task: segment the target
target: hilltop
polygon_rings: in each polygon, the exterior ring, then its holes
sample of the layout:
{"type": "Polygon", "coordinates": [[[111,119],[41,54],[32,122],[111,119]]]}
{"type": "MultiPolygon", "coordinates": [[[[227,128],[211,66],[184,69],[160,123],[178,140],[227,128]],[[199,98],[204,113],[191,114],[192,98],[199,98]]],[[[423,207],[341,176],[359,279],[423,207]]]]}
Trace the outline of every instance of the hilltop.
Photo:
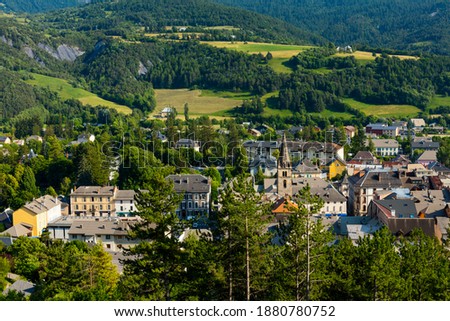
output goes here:
{"type": "Polygon", "coordinates": [[[282,19],[304,29],[319,34],[338,45],[357,44],[364,44],[372,47],[404,49],[443,54],[449,55],[450,51],[450,25],[448,24],[450,8],[449,2],[441,0],[425,0],[421,1],[409,0],[314,0],[215,0],[218,2],[255,11],[282,19]]]}
{"type": "Polygon", "coordinates": [[[43,12],[63,8],[81,5],[84,4],[91,3],[91,0],[1,0],[0,4],[3,3],[4,9],[5,11],[24,12],[34,13],[39,12],[43,12]]]}

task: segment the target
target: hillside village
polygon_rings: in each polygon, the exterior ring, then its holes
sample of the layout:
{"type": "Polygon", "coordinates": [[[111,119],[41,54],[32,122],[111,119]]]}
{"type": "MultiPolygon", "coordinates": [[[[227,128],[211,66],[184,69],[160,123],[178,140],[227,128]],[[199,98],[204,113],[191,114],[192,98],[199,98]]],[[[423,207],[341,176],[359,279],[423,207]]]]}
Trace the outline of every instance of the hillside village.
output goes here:
{"type": "MultiPolygon", "coordinates": [[[[265,224],[266,234],[275,227],[285,225],[301,206],[308,206],[307,199],[300,196],[303,189],[308,188],[310,194],[321,199],[321,206],[311,213],[311,220],[321,222],[326,230],[330,231],[336,241],[348,239],[356,246],[362,238],[368,237],[385,228],[396,238],[407,237],[418,230],[446,245],[450,218],[450,169],[438,161],[437,155],[441,144],[422,134],[428,131],[442,133],[445,129],[427,125],[423,119],[413,119],[409,122],[394,122],[390,125],[379,123],[369,124],[365,127],[346,126],[341,129],[343,135],[341,145],[332,141],[306,141],[298,137],[305,128],[299,126],[281,131],[274,131],[268,126],[253,127],[249,124],[244,124],[240,131],[253,138],[241,141],[238,150],[243,150],[245,162],[232,165],[245,173],[262,206],[269,206],[271,215],[265,224]],[[349,149],[362,135],[364,140],[362,148],[354,154],[349,149]],[[403,138],[410,138],[409,151],[405,152],[403,138]],[[265,140],[269,131],[276,139],[265,140]]],[[[47,238],[53,241],[71,242],[76,240],[92,245],[98,245],[113,255],[118,272],[122,270],[123,251],[139,244],[143,239],[131,238],[129,233],[135,225],[142,222],[137,195],[148,193],[147,189],[119,189],[116,185],[106,184],[101,186],[74,186],[64,195],[48,194],[37,197],[17,209],[3,208],[0,218],[3,230],[0,234],[0,239],[7,247],[23,237],[34,238],[47,238]]],[[[199,160],[193,165],[185,163],[187,167],[178,174],[167,175],[165,179],[181,197],[174,212],[184,226],[184,230],[176,236],[181,243],[190,235],[197,233],[213,235],[217,224],[217,218],[223,207],[220,195],[236,180],[226,174],[231,169],[226,166],[213,167],[219,175],[219,184],[214,183],[208,168],[199,160]]],[[[207,142],[183,137],[171,145],[163,131],[158,133],[156,140],[176,150],[201,154],[207,142]]],[[[6,152],[5,146],[23,146],[35,142],[46,144],[46,138],[34,135],[22,140],[15,140],[5,136],[1,137],[2,150],[6,152]]],[[[68,141],[67,147],[94,144],[96,137],[91,134],[80,134],[75,141],[68,141]]],[[[26,163],[40,156],[32,150],[20,161],[26,163]]],[[[110,179],[123,164],[114,163],[108,170],[110,179]]],[[[217,129],[223,135],[229,135],[229,130],[217,129]]],[[[64,157],[73,157],[67,152],[64,157]]]]}
{"type": "MultiPolygon", "coordinates": [[[[353,24],[346,20],[334,43],[315,27],[290,24],[279,19],[238,8],[234,1],[182,0],[72,1],[64,4],[49,0],[28,9],[25,3],[10,0],[0,7],[0,301],[149,301],[411,301],[450,300],[450,64],[444,35],[446,16],[428,3],[417,5],[407,18],[434,29],[430,32],[412,27],[394,42],[386,24],[381,22],[368,39],[339,34],[353,24]],[[424,19],[420,13],[423,7],[434,11],[424,19]],[[410,35],[415,35],[417,43],[408,43],[410,35]],[[231,8],[216,2],[235,4],[231,8]]],[[[368,8],[377,16],[385,9],[372,0],[368,8]]],[[[359,17],[358,8],[346,4],[351,12],[359,17]]]]}

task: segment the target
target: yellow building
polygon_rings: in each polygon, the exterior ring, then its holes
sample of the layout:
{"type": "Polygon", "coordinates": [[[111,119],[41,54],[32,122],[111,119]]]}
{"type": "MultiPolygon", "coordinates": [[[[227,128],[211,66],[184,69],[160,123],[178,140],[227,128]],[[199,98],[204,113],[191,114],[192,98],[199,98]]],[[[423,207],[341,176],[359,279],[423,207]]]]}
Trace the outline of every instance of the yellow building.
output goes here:
{"type": "Polygon", "coordinates": [[[49,222],[61,216],[61,202],[55,197],[49,195],[45,195],[33,201],[28,203],[17,210],[13,214],[13,225],[24,224],[32,227],[32,236],[40,236],[44,228],[46,228],[49,222]]]}
{"type": "Polygon", "coordinates": [[[346,170],[346,163],[343,161],[338,159],[334,159],[334,160],[329,163],[328,163],[326,168],[328,171],[328,179],[332,179],[339,175],[342,175],[346,170]]]}

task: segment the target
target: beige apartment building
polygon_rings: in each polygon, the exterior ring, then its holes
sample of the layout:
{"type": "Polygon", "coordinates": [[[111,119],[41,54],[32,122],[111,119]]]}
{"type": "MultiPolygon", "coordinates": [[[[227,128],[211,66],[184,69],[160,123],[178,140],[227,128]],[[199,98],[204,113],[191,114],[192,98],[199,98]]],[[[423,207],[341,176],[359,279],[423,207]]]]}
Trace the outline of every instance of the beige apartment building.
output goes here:
{"type": "Polygon", "coordinates": [[[118,188],[114,186],[83,186],[74,189],[70,195],[71,214],[77,216],[96,216],[103,217],[116,216],[114,200],[118,191],[118,188]]]}

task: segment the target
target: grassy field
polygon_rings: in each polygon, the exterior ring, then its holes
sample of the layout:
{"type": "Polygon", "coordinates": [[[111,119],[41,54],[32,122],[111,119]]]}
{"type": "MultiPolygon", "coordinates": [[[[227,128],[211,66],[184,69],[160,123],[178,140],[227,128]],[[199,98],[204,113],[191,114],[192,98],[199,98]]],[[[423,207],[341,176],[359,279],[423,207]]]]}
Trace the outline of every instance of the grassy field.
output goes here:
{"type": "Polygon", "coordinates": [[[278,73],[291,73],[293,70],[289,67],[286,66],[285,63],[286,62],[290,59],[288,58],[272,58],[268,63],[269,66],[272,67],[273,70],[278,73]]]}
{"type": "Polygon", "coordinates": [[[213,41],[205,42],[207,41],[201,43],[203,43],[220,48],[225,48],[245,52],[251,54],[256,54],[260,53],[265,54],[270,51],[274,58],[289,58],[307,49],[312,48],[311,46],[287,45],[280,44],[262,43],[250,42],[246,43],[242,42],[233,42],[213,41]]]}
{"type": "Polygon", "coordinates": [[[242,103],[242,100],[250,98],[248,93],[215,92],[211,90],[200,90],[178,89],[155,89],[157,105],[153,115],[158,114],[164,107],[171,106],[176,108],[179,115],[183,115],[184,108],[184,104],[188,102],[189,108],[189,115],[193,117],[205,115],[210,116],[216,116],[213,118],[222,118],[227,116],[226,112],[242,103]]]}
{"type": "Polygon", "coordinates": [[[77,99],[84,105],[99,106],[103,106],[116,109],[119,112],[126,114],[131,114],[131,110],[129,107],[117,104],[113,102],[105,100],[90,92],[80,88],[76,88],[63,79],[41,75],[40,74],[30,73],[34,79],[28,80],[26,82],[33,85],[47,88],[58,93],[62,99],[77,99]]]}
{"type": "MultiPolygon", "coordinates": [[[[338,53],[333,56],[340,57],[346,57],[350,55],[355,57],[357,60],[364,61],[371,61],[375,60],[375,58],[380,56],[382,55],[378,54],[374,57],[371,52],[359,51],[355,51],[355,52],[351,54],[345,53],[338,53]]],[[[397,57],[402,60],[411,59],[417,60],[418,58],[417,57],[402,55],[391,55],[389,56],[396,57],[397,57]]]]}
{"type": "Polygon", "coordinates": [[[225,48],[233,50],[241,51],[250,54],[256,54],[261,53],[265,55],[267,52],[271,52],[273,59],[269,61],[269,65],[278,73],[288,73],[292,72],[292,69],[284,65],[290,58],[307,49],[312,48],[311,46],[288,45],[278,44],[262,43],[250,42],[246,43],[242,42],[230,42],[213,41],[209,42],[203,42],[203,43],[220,48],[225,48]]]}
{"type": "Polygon", "coordinates": [[[441,95],[437,95],[435,96],[434,96],[431,102],[428,107],[432,109],[433,109],[440,106],[450,106],[450,97],[446,97],[441,95]]]}
{"type": "Polygon", "coordinates": [[[350,98],[343,99],[343,101],[348,104],[352,107],[359,110],[365,114],[370,115],[382,117],[393,117],[397,118],[404,117],[413,117],[417,115],[421,110],[415,106],[409,105],[373,105],[360,102],[350,98]]]}

